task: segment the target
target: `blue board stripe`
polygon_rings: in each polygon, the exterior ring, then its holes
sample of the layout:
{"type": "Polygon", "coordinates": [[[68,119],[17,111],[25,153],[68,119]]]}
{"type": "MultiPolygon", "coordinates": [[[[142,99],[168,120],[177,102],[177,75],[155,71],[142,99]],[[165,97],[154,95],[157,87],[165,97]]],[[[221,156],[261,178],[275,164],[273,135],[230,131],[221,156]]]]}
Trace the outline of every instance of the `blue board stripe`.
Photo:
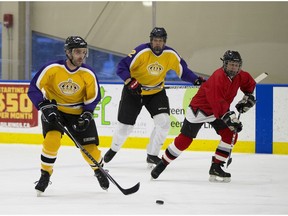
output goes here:
{"type": "Polygon", "coordinates": [[[273,147],[272,149],[273,141],[273,85],[263,84],[257,84],[256,87],[256,101],[257,99],[256,108],[256,118],[255,137],[256,149],[256,153],[273,153],[273,147]]]}

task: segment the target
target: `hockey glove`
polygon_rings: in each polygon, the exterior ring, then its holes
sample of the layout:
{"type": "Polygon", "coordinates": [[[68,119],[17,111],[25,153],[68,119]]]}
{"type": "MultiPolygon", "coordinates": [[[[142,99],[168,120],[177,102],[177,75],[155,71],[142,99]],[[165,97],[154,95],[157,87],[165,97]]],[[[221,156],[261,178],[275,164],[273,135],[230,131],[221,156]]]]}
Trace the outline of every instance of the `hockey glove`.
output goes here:
{"type": "Polygon", "coordinates": [[[80,116],[75,124],[72,125],[73,129],[78,132],[82,132],[84,131],[89,127],[90,123],[93,118],[93,116],[92,112],[88,111],[84,111],[80,116]]]}
{"type": "Polygon", "coordinates": [[[45,100],[39,103],[38,105],[42,113],[42,117],[44,120],[45,121],[50,123],[54,121],[59,118],[60,114],[59,114],[56,101],[54,99],[52,100],[45,100]]]}
{"type": "Polygon", "coordinates": [[[231,131],[236,132],[234,133],[238,133],[242,130],[243,126],[242,124],[236,116],[235,112],[233,111],[229,111],[223,115],[222,118],[221,118],[231,131]]]}
{"type": "Polygon", "coordinates": [[[256,102],[254,95],[250,94],[245,94],[243,97],[243,99],[239,101],[236,105],[237,106],[235,106],[239,113],[243,113],[247,112],[250,108],[254,106],[256,102]]]}
{"type": "Polygon", "coordinates": [[[194,84],[196,86],[200,86],[202,83],[206,82],[205,78],[200,76],[194,81],[193,85],[194,84]]]}
{"type": "Polygon", "coordinates": [[[141,95],[142,90],[142,86],[135,78],[131,78],[131,80],[126,84],[125,85],[127,88],[128,92],[129,92],[133,95],[141,95]]]}

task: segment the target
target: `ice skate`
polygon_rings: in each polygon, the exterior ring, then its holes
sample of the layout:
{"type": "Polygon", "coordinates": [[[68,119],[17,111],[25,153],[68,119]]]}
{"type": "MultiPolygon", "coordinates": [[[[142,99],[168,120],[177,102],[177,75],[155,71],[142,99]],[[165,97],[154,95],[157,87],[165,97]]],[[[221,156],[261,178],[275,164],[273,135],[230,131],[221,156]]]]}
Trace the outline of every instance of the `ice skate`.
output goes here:
{"type": "Polygon", "coordinates": [[[51,184],[50,179],[50,174],[48,172],[41,169],[41,176],[39,180],[39,181],[34,182],[36,183],[35,189],[37,193],[38,198],[40,196],[41,196],[44,191],[45,191],[49,184],[51,184]]]}
{"type": "Polygon", "coordinates": [[[167,166],[167,164],[166,166],[162,160],[161,159],[151,172],[151,175],[152,179],[157,179],[159,176],[164,170],[167,166]]]}
{"type": "Polygon", "coordinates": [[[100,185],[103,190],[107,190],[109,187],[109,181],[107,177],[102,173],[100,169],[96,169],[94,172],[96,177],[97,177],[98,181],[100,185]]]}
{"type": "Polygon", "coordinates": [[[104,162],[107,163],[111,161],[116,154],[117,152],[114,151],[110,148],[106,153],[104,156],[104,162]]]}
{"type": "Polygon", "coordinates": [[[160,160],[161,162],[161,159],[157,156],[147,154],[147,158],[146,161],[148,165],[147,164],[147,168],[151,168],[149,169],[153,168],[153,165],[157,165],[160,160]]]}
{"type": "Polygon", "coordinates": [[[212,162],[209,172],[210,175],[209,180],[211,182],[223,182],[227,183],[231,181],[231,174],[226,172],[222,170],[221,165],[223,168],[224,164],[223,166],[224,163],[214,163],[212,162]]]}

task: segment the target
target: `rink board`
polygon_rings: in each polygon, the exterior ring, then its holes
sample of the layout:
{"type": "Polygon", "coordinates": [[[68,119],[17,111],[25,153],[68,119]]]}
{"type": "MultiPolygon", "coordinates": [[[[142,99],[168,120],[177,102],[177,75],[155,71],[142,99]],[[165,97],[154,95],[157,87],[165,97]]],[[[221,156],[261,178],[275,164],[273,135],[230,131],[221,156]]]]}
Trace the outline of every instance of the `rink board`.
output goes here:
{"type": "MultiPolygon", "coordinates": [[[[285,109],[288,105],[288,85],[277,85],[257,84],[256,93],[257,102],[256,106],[240,117],[244,127],[239,135],[239,139],[233,151],[247,153],[265,153],[288,154],[288,140],[287,135],[288,127],[286,123],[288,121],[285,109]]],[[[10,83],[1,82],[0,85],[0,143],[9,143],[42,144],[43,138],[41,131],[40,113],[30,104],[26,93],[28,84],[27,82],[20,82],[10,83]]],[[[110,147],[114,131],[117,124],[117,117],[118,105],[121,95],[122,85],[118,84],[101,84],[101,95],[102,99],[94,111],[94,117],[100,137],[100,146],[105,147],[110,147]]],[[[171,125],[168,137],[163,145],[162,149],[166,148],[179,133],[185,114],[189,102],[199,89],[194,87],[184,88],[176,88],[166,89],[167,94],[169,98],[171,115],[170,117],[171,125]]],[[[149,141],[150,134],[153,129],[153,121],[145,108],[143,108],[136,122],[133,132],[124,144],[123,148],[146,148],[149,141]]],[[[205,124],[188,150],[199,151],[214,151],[219,142],[219,137],[214,130],[209,124],[205,124]]],[[[243,94],[240,91],[232,104],[231,109],[235,111],[234,105],[242,98],[243,94]]],[[[68,137],[64,136],[62,140],[62,145],[74,145],[68,137]]]]}

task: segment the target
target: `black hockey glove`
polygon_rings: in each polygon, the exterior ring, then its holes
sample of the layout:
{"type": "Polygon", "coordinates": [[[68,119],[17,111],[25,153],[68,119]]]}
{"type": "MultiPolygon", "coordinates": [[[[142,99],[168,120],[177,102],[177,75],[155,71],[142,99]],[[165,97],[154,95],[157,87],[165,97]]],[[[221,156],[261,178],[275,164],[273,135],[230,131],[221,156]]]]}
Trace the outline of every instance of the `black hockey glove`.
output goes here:
{"type": "Polygon", "coordinates": [[[236,132],[238,133],[242,130],[243,126],[242,124],[236,116],[235,112],[233,111],[229,111],[223,115],[221,119],[223,120],[230,130],[236,133],[236,132]]]}
{"type": "Polygon", "coordinates": [[[60,117],[60,114],[59,114],[56,101],[54,99],[52,100],[45,100],[39,103],[38,105],[42,113],[42,117],[44,120],[45,121],[50,123],[54,121],[60,117]]]}
{"type": "Polygon", "coordinates": [[[200,76],[194,81],[193,85],[194,84],[196,86],[200,86],[202,83],[206,82],[205,78],[200,76]]]}
{"type": "Polygon", "coordinates": [[[135,78],[131,78],[131,80],[126,84],[125,85],[127,88],[128,92],[129,92],[133,95],[141,95],[142,90],[142,86],[135,78]]]}
{"type": "Polygon", "coordinates": [[[89,111],[84,111],[80,116],[75,124],[72,125],[73,129],[78,132],[82,132],[86,130],[89,126],[91,121],[93,118],[93,113],[89,111]]]}
{"type": "Polygon", "coordinates": [[[256,102],[254,95],[250,94],[245,94],[243,97],[243,99],[239,101],[236,105],[237,106],[235,106],[239,113],[243,113],[247,112],[250,108],[254,106],[256,102]]]}

